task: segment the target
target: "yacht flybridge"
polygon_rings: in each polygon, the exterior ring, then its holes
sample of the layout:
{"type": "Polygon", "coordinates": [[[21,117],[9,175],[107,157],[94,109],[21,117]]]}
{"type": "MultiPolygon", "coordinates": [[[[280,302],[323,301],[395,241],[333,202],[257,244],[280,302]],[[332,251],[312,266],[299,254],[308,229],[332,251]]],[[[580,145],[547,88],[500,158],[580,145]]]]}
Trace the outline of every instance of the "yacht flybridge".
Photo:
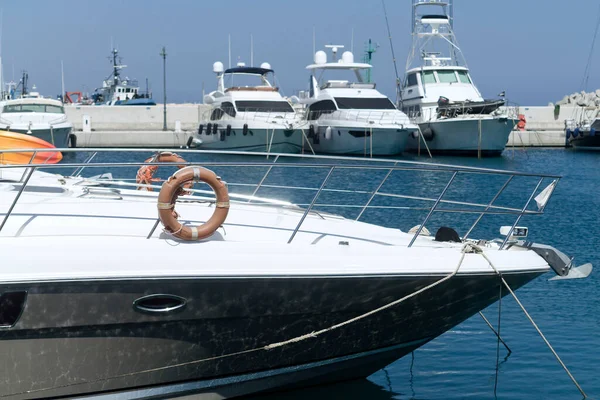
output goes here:
{"type": "Polygon", "coordinates": [[[315,151],[321,153],[361,155],[366,156],[396,155],[402,153],[409,135],[417,132],[417,126],[411,123],[406,115],[402,112],[384,95],[377,90],[375,83],[365,82],[360,72],[371,68],[370,64],[354,62],[354,55],[346,50],[338,60],[338,51],[344,47],[340,45],[327,45],[332,54],[332,60],[328,63],[326,51],[316,51],[313,64],[306,67],[311,71],[311,84],[309,96],[305,96],[299,101],[307,105],[306,115],[309,125],[308,136],[315,151]],[[324,73],[353,73],[355,80],[332,80],[323,78],[324,73]]]}
{"type": "Polygon", "coordinates": [[[202,115],[197,133],[190,141],[190,145],[203,149],[300,153],[304,141],[302,116],[296,112],[288,100],[282,97],[279,91],[269,80],[269,75],[273,76],[274,72],[269,63],[264,63],[259,67],[248,67],[242,62],[235,67],[224,70],[222,62],[216,62],[212,67],[217,76],[217,89],[204,97],[204,103],[211,105],[211,109],[202,115]]]}
{"type": "Polygon", "coordinates": [[[432,152],[465,154],[498,155],[504,150],[510,133],[514,127],[517,115],[508,108],[500,108],[505,103],[503,98],[492,100],[485,100],[475,85],[453,31],[453,0],[412,0],[412,48],[407,59],[406,74],[401,94],[401,108],[415,122],[419,124],[422,134],[413,136],[408,140],[407,148],[413,151],[427,146],[432,152]]]}
{"type": "MultiPolygon", "coordinates": [[[[163,174],[176,166],[182,168],[161,184],[130,183],[132,163],[93,163],[95,152],[82,164],[0,166],[0,353],[8,362],[0,363],[0,397],[14,399],[65,398],[84,396],[88,398],[150,399],[192,396],[197,399],[229,398],[260,392],[365,377],[430,341],[517,288],[551,270],[562,278],[585,277],[591,272],[591,264],[574,268],[570,258],[552,247],[522,241],[528,230],[516,225],[523,217],[542,214],[560,177],[392,160],[279,155],[266,162],[262,152],[245,158],[243,163],[216,161],[215,152],[183,150],[180,157],[201,162],[160,163],[163,174]],[[469,237],[490,214],[508,221],[500,239],[474,240],[469,237]],[[493,205],[497,197],[513,189],[530,199],[524,204],[493,205]],[[441,226],[434,237],[424,227],[434,230],[433,213],[460,231],[441,226]],[[495,192],[474,190],[478,184],[498,188],[495,192]],[[397,229],[417,225],[412,234],[397,229]],[[416,220],[416,210],[427,214],[416,220]],[[468,203],[460,194],[471,193],[468,203]],[[72,169],[71,175],[54,174],[72,169]],[[372,221],[386,221],[384,227],[372,221]],[[141,186],[153,191],[135,190],[141,186]]],[[[142,167],[158,167],[159,153],[142,167]]],[[[141,161],[149,152],[137,151],[141,161]]]]}

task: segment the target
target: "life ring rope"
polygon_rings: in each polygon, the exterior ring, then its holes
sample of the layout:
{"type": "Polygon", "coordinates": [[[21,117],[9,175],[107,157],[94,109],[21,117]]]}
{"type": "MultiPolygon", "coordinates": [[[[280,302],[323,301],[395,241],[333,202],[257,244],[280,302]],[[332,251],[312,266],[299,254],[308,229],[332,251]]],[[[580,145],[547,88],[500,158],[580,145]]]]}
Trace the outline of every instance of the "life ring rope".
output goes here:
{"type": "MultiPolygon", "coordinates": [[[[155,165],[142,165],[138,170],[136,176],[136,183],[147,185],[151,185],[162,180],[154,177],[159,167],[155,165]]],[[[158,152],[143,162],[148,163],[163,162],[174,163],[185,163],[186,161],[176,153],[168,152],[158,152]]],[[[138,187],[137,190],[142,190],[153,191],[153,188],[149,187],[138,187]]],[[[185,187],[188,189],[192,187],[192,183],[185,187]]],[[[179,165],[178,169],[184,168],[184,165],[179,165]]]]}
{"type": "Polygon", "coordinates": [[[183,168],[174,173],[168,180],[164,182],[159,194],[157,206],[160,219],[164,227],[166,232],[177,238],[190,241],[201,240],[210,236],[226,221],[230,206],[229,197],[226,183],[212,171],[202,167],[191,166],[183,168]],[[203,224],[199,226],[187,226],[177,220],[179,216],[175,210],[175,204],[179,196],[186,192],[182,188],[199,181],[209,184],[216,196],[215,209],[211,217],[203,224]]]}

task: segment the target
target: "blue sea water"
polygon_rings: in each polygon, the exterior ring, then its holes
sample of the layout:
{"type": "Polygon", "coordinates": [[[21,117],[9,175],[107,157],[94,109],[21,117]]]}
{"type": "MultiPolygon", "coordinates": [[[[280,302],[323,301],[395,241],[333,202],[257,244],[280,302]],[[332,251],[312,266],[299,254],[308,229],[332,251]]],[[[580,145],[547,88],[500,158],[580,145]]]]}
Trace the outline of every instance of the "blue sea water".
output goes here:
{"type": "MultiPolygon", "coordinates": [[[[506,358],[506,350],[500,346],[499,365],[496,358],[497,340],[480,316],[476,315],[409,355],[364,380],[256,397],[267,399],[512,399],[578,399],[582,396],[513,299],[506,297],[502,300],[501,335],[513,352],[506,358]]],[[[600,268],[600,259],[596,243],[600,238],[600,154],[560,149],[537,149],[533,150],[507,150],[502,157],[479,160],[471,158],[437,157],[432,162],[560,175],[562,178],[543,216],[525,216],[521,224],[530,227],[530,240],[551,245],[575,257],[575,264],[590,262],[600,268]]],[[[600,398],[600,310],[599,273],[597,269],[585,280],[549,281],[553,274],[546,274],[517,291],[517,295],[590,398],[600,398]]],[[[457,180],[457,184],[448,193],[448,197],[456,200],[489,199],[499,188],[506,177],[493,178],[482,176],[471,182],[457,180]]],[[[450,177],[415,176],[411,171],[412,179],[402,174],[392,177],[383,189],[390,190],[405,186],[420,193],[434,195],[450,177]]],[[[366,221],[392,226],[406,230],[422,221],[425,212],[399,212],[393,222],[376,209],[365,213],[366,221]]],[[[523,205],[536,182],[515,179],[516,190],[498,201],[523,205]]],[[[498,238],[498,229],[504,216],[485,217],[471,237],[498,238]]],[[[351,182],[332,178],[330,185],[343,187],[361,181],[366,190],[372,190],[381,180],[380,176],[362,176],[358,170],[351,182]]],[[[432,228],[444,224],[455,227],[462,234],[473,221],[462,221],[455,215],[436,216],[427,224],[432,228]]],[[[322,180],[325,169],[298,172],[297,181],[314,179],[313,185],[322,180]]],[[[496,303],[483,312],[493,324],[497,325],[498,309],[496,303]]],[[[106,156],[102,161],[131,161],[131,153],[106,156]]],[[[235,178],[255,182],[262,173],[255,176],[246,171],[235,178]]],[[[284,183],[274,172],[266,183],[284,183]]],[[[128,168],[118,173],[135,177],[135,168],[128,168]]],[[[258,194],[265,196],[275,195],[266,188],[258,194]]],[[[345,213],[358,211],[343,209],[330,211],[345,213]]],[[[217,172],[228,181],[228,171],[217,172]]],[[[188,161],[207,161],[193,156],[188,161]]],[[[306,198],[288,199],[302,203],[306,198]]],[[[91,169],[83,175],[93,175],[91,169]]],[[[402,157],[411,161],[417,158],[402,157]]],[[[387,200],[380,204],[392,204],[387,200]]]]}

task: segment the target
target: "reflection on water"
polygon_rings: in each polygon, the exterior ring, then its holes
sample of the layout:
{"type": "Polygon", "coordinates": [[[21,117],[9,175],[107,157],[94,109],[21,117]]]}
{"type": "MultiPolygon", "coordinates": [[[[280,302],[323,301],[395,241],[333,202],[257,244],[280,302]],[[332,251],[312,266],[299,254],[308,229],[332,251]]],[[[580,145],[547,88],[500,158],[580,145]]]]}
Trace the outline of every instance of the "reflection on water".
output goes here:
{"type": "Polygon", "coordinates": [[[312,400],[351,399],[362,399],[377,400],[406,399],[404,395],[392,392],[389,388],[380,386],[368,380],[364,379],[338,383],[339,384],[317,386],[299,390],[244,397],[243,400],[303,400],[308,399],[312,400]]]}

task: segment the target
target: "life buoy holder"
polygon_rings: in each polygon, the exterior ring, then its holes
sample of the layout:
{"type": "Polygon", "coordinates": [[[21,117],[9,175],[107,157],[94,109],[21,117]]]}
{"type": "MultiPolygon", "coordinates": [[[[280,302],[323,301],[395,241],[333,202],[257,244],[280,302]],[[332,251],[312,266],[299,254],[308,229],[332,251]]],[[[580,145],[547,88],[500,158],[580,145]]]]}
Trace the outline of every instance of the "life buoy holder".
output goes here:
{"type": "MultiPolygon", "coordinates": [[[[136,183],[146,185],[150,185],[160,181],[160,178],[153,178],[158,169],[158,165],[143,165],[138,170],[136,176],[136,183]]],[[[160,152],[149,158],[144,161],[145,163],[158,162],[181,163],[187,162],[181,157],[175,153],[169,152],[160,152]]],[[[149,187],[139,187],[136,189],[141,190],[153,191],[153,188],[149,187]]],[[[194,184],[190,184],[185,188],[191,188],[194,184]]],[[[179,169],[184,168],[183,164],[178,166],[179,169]]]]}
{"type": "Polygon", "coordinates": [[[210,236],[223,224],[227,217],[230,205],[228,192],[226,184],[212,171],[202,167],[190,166],[179,170],[163,183],[162,187],[158,196],[158,206],[159,217],[164,227],[166,232],[180,239],[190,241],[201,240],[210,236]],[[184,187],[189,184],[201,181],[209,185],[214,191],[216,198],[215,210],[209,220],[199,226],[190,226],[184,225],[178,221],[178,215],[175,210],[175,204],[178,197],[185,193],[184,187]]]}

